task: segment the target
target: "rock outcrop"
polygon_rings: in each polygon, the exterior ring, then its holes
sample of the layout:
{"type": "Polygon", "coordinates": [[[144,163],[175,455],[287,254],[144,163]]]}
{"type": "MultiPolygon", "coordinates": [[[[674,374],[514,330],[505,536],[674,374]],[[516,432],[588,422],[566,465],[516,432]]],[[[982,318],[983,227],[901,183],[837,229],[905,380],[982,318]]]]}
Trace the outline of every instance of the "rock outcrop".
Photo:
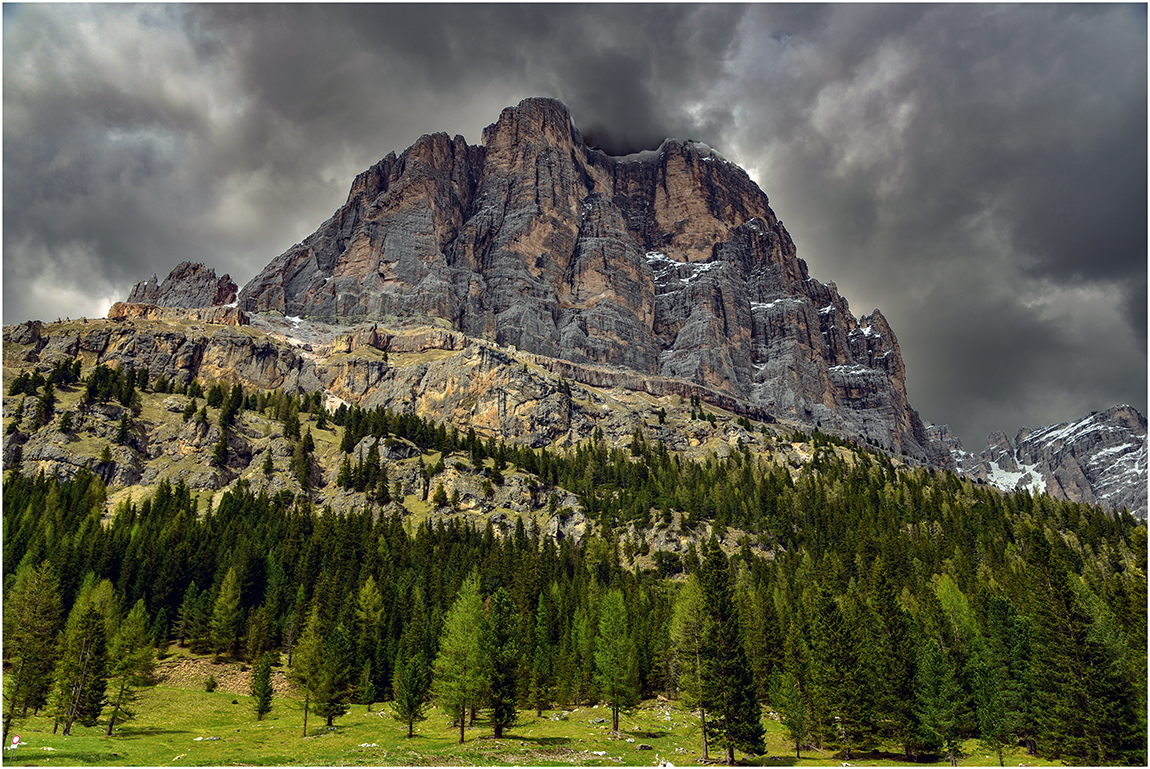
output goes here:
{"type": "Polygon", "coordinates": [[[701,143],[667,140],[656,150],[615,158],[585,145],[564,104],[549,99],[529,99],[506,111],[484,131],[482,147],[442,134],[426,135],[399,156],[391,154],[354,179],[346,203],[308,239],[276,258],[240,291],[238,306],[248,313],[273,313],[331,323],[418,317],[441,319],[468,336],[577,364],[614,366],[692,382],[764,410],[853,435],[894,452],[945,463],[945,454],[934,456],[921,421],[907,401],[904,368],[895,336],[879,311],[856,319],[834,285],[813,280],[765,195],[742,170],[701,143]]]}
{"type": "Polygon", "coordinates": [[[1047,493],[1057,499],[1100,505],[1108,509],[1127,509],[1139,518],[1147,518],[1147,419],[1130,405],[1119,405],[1076,421],[1035,429],[1021,428],[1012,443],[1004,432],[988,435],[987,446],[978,454],[968,453],[945,426],[930,428],[931,437],[949,450],[960,473],[1008,491],[1025,488],[1034,493],[1047,493]]]}
{"type": "Polygon", "coordinates": [[[176,266],[161,284],[155,274],[147,281],[141,281],[134,286],[126,301],[131,304],[147,304],[170,308],[199,308],[229,305],[236,301],[237,286],[228,274],[217,278],[214,270],[200,263],[185,261],[176,266]]]}
{"type": "Polygon", "coordinates": [[[234,306],[220,306],[185,308],[166,307],[152,304],[117,302],[108,311],[108,319],[113,321],[134,320],[170,320],[200,322],[228,325],[249,325],[249,319],[246,313],[234,306]]]}

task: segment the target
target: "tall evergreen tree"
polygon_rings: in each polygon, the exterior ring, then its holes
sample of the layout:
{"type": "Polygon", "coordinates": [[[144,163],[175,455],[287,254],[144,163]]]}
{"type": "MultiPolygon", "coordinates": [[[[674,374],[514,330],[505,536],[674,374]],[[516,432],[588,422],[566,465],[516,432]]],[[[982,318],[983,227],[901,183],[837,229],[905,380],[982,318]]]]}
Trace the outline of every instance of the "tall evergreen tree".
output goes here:
{"type": "Polygon", "coordinates": [[[598,689],[612,709],[612,731],[618,731],[620,710],[633,706],[638,700],[637,661],[631,632],[628,627],[627,614],[622,593],[619,589],[612,589],[604,597],[601,604],[598,628],[598,637],[594,654],[596,671],[595,678],[598,689]]]}
{"type": "Polygon", "coordinates": [[[708,760],[707,710],[709,705],[703,693],[703,665],[705,637],[704,624],[706,620],[702,590],[696,575],[691,574],[676,596],[673,608],[671,634],[674,649],[677,673],[676,682],[684,704],[688,709],[700,711],[700,724],[703,747],[703,759],[708,760]]]}
{"type": "Polygon", "coordinates": [[[120,625],[110,645],[108,658],[110,663],[108,669],[112,692],[108,702],[111,709],[106,735],[111,736],[116,723],[135,718],[134,704],[139,701],[139,690],[152,684],[156,665],[156,657],[149,628],[149,620],[143,599],[139,599],[120,625]]]}
{"type": "Polygon", "coordinates": [[[479,630],[483,615],[483,605],[479,595],[477,576],[473,575],[464,581],[452,605],[444,619],[439,648],[434,664],[433,690],[436,701],[440,708],[456,716],[460,730],[460,744],[464,741],[467,710],[476,704],[484,685],[484,654],[480,644],[479,630]]]}
{"type": "Polygon", "coordinates": [[[263,717],[272,711],[273,703],[273,695],[274,691],[271,678],[271,663],[269,654],[265,652],[261,655],[259,663],[253,671],[250,686],[250,690],[253,701],[253,707],[257,717],[257,721],[262,721],[263,717]]]}
{"type": "Polygon", "coordinates": [[[922,745],[929,751],[942,751],[948,758],[952,766],[957,766],[957,759],[961,754],[961,742],[958,719],[958,706],[960,693],[951,662],[937,639],[929,638],[923,645],[919,654],[916,693],[917,714],[922,745]]]}
{"type": "Polygon", "coordinates": [[[1062,757],[1090,764],[1121,763],[1146,759],[1145,706],[1138,705],[1121,644],[1107,642],[1111,635],[1092,617],[1089,588],[1071,574],[1042,531],[1033,530],[1030,537],[1027,564],[1030,578],[1035,649],[1031,672],[1040,752],[1052,758],[1062,757]]]}
{"type": "Polygon", "coordinates": [[[712,719],[708,728],[714,742],[726,749],[728,763],[733,765],[735,748],[758,755],[764,751],[761,715],[754,682],[742,642],[740,622],[733,594],[733,583],[726,556],[713,535],[706,547],[700,578],[708,621],[706,628],[702,677],[705,697],[711,704],[712,719]]]}
{"type": "Polygon", "coordinates": [[[37,567],[18,571],[14,588],[5,595],[3,656],[9,665],[9,671],[4,677],[6,711],[4,715],[3,738],[0,742],[7,745],[7,737],[17,713],[25,715],[30,707],[37,707],[43,695],[49,689],[56,656],[56,634],[60,610],[59,584],[49,561],[44,561],[37,567]]]}
{"type": "Polygon", "coordinates": [[[537,716],[541,716],[544,709],[550,708],[554,691],[553,662],[555,654],[552,648],[549,633],[550,626],[548,609],[544,594],[541,592],[537,601],[533,634],[533,648],[531,658],[529,701],[536,710],[537,716]]]}
{"type": "Polygon", "coordinates": [[[106,668],[107,658],[105,620],[90,601],[82,600],[75,605],[69,617],[54,678],[53,707],[58,725],[63,722],[63,735],[70,735],[72,726],[77,721],[84,726],[95,726],[104,706],[107,681],[106,668]]]}
{"type": "Polygon", "coordinates": [[[519,651],[515,631],[515,610],[509,593],[501,586],[489,599],[481,628],[482,645],[487,654],[486,667],[487,688],[493,729],[495,738],[502,738],[504,730],[515,724],[517,719],[516,696],[516,671],[519,651]]]}
{"type": "Polygon", "coordinates": [[[790,673],[777,668],[771,675],[769,687],[770,702],[778,715],[780,723],[787,731],[795,746],[797,760],[801,757],[801,748],[807,734],[807,710],[805,701],[796,679],[790,673]]]}
{"type": "Polygon", "coordinates": [[[326,719],[326,725],[331,727],[334,719],[348,713],[353,687],[353,674],[354,648],[351,638],[344,625],[340,622],[326,635],[314,693],[313,707],[316,714],[326,719]]]}
{"type": "Polygon", "coordinates": [[[425,713],[430,685],[430,672],[423,649],[407,659],[399,658],[395,664],[392,688],[394,697],[391,703],[394,718],[407,726],[407,738],[413,737],[414,723],[427,719],[425,713]]]}
{"type": "Polygon", "coordinates": [[[212,648],[217,662],[221,654],[231,654],[238,640],[242,614],[240,602],[240,580],[235,566],[230,566],[220,586],[219,593],[214,603],[211,618],[211,630],[212,648]]]}

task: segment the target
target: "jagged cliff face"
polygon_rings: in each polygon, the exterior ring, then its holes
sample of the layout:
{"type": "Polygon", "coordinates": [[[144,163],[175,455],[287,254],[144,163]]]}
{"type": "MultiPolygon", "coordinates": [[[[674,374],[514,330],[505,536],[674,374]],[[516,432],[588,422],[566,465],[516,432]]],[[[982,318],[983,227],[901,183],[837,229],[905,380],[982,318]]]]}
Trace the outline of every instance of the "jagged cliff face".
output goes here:
{"type": "Polygon", "coordinates": [[[812,279],[765,196],[743,171],[701,144],[668,140],[657,150],[615,159],[586,146],[562,103],[531,98],[503,112],[477,147],[443,134],[426,135],[400,156],[389,155],[354,180],[346,204],[313,235],[274,260],[239,292],[238,307],[251,314],[272,311],[329,323],[423,317],[445,319],[457,331],[535,354],[582,364],[606,364],[696,383],[773,412],[856,435],[894,451],[947,464],[946,454],[932,455],[923,425],[906,399],[905,371],[895,336],[879,311],[856,320],[835,286],[812,279]]]}
{"type": "Polygon", "coordinates": [[[1002,431],[988,435],[986,448],[979,454],[968,453],[946,427],[931,427],[932,436],[949,450],[960,472],[1008,491],[1025,488],[1034,493],[1047,493],[1057,499],[1100,505],[1108,509],[1126,509],[1142,519],[1147,515],[1147,424],[1145,417],[1129,405],[1119,405],[1076,421],[1036,429],[1022,428],[1012,443],[1002,431]]]}
{"type": "Polygon", "coordinates": [[[152,305],[167,308],[199,308],[223,306],[236,302],[237,284],[227,275],[217,278],[214,270],[200,263],[185,261],[176,266],[161,284],[155,274],[147,281],[141,281],[134,286],[127,299],[127,303],[152,305]]]}

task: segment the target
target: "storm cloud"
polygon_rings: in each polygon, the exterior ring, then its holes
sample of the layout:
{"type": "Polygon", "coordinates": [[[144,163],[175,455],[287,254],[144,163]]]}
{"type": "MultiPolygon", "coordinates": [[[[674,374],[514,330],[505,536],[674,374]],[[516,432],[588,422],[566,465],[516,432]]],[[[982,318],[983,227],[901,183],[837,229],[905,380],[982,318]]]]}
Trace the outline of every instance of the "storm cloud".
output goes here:
{"type": "Polygon", "coordinates": [[[927,422],[946,423],[974,450],[989,432],[1071,420],[1124,401],[1146,411],[1147,245],[1147,28],[1145,5],[304,5],[48,5],[4,6],[3,321],[102,314],[136,282],[188,259],[204,262],[243,284],[271,259],[315,230],[344,201],[353,176],[390,151],[400,152],[424,133],[446,131],[476,143],[501,109],[529,96],[553,96],[566,102],[588,143],[614,155],[655,147],[666,137],[704,141],[747,170],[767,193],[815,278],[835,282],[857,315],[880,307],[897,334],[908,369],[908,397],[927,422]]]}

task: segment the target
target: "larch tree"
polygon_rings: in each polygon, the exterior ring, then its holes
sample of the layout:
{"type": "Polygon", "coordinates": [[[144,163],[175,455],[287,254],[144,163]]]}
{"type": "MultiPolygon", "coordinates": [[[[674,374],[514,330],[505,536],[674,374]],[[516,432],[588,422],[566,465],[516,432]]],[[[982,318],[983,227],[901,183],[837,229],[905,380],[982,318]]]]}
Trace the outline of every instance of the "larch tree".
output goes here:
{"type": "Polygon", "coordinates": [[[473,575],[464,581],[451,607],[444,618],[438,653],[434,662],[433,692],[437,705],[457,718],[460,730],[459,743],[464,741],[468,708],[476,704],[484,686],[484,654],[480,642],[479,630],[483,615],[483,606],[479,593],[477,576],[473,575]]]}
{"type": "Polygon", "coordinates": [[[221,653],[231,654],[238,638],[242,620],[242,609],[240,603],[240,581],[235,567],[231,566],[226,573],[213,606],[211,617],[211,638],[215,661],[219,660],[221,653]]]}
{"type": "Polygon", "coordinates": [[[637,660],[627,619],[627,614],[622,592],[613,588],[604,597],[600,607],[597,639],[594,651],[596,684],[602,696],[612,708],[612,731],[618,732],[620,710],[633,706],[638,700],[637,660]]]}
{"type": "Polygon", "coordinates": [[[690,710],[699,710],[704,759],[709,761],[707,726],[707,702],[703,694],[702,681],[706,614],[704,610],[704,600],[701,587],[696,574],[691,574],[676,596],[673,607],[671,630],[677,673],[676,681],[684,704],[690,710]]]}
{"type": "Polygon", "coordinates": [[[108,671],[111,682],[112,693],[107,704],[112,708],[106,735],[111,736],[116,723],[135,718],[134,704],[139,700],[140,689],[152,685],[156,664],[156,656],[149,629],[149,620],[143,599],[139,599],[122,622],[109,647],[109,663],[108,671]]]}
{"type": "Polygon", "coordinates": [[[295,644],[290,663],[290,677],[304,693],[303,726],[303,737],[307,736],[307,723],[309,711],[318,682],[323,655],[323,638],[319,627],[321,623],[318,605],[313,605],[310,611],[302,632],[295,644]]]}
{"type": "Polygon", "coordinates": [[[14,587],[5,598],[3,655],[9,664],[9,672],[4,676],[6,709],[3,728],[3,743],[7,745],[7,737],[17,712],[22,716],[41,702],[43,695],[50,687],[57,652],[56,639],[60,610],[59,584],[50,563],[46,560],[39,566],[18,571],[14,587]]]}
{"type": "Polygon", "coordinates": [[[77,602],[69,616],[54,677],[53,709],[55,713],[57,726],[63,722],[63,735],[69,735],[73,724],[78,721],[82,726],[95,726],[104,706],[107,681],[107,645],[104,618],[88,599],[77,602]]]}

